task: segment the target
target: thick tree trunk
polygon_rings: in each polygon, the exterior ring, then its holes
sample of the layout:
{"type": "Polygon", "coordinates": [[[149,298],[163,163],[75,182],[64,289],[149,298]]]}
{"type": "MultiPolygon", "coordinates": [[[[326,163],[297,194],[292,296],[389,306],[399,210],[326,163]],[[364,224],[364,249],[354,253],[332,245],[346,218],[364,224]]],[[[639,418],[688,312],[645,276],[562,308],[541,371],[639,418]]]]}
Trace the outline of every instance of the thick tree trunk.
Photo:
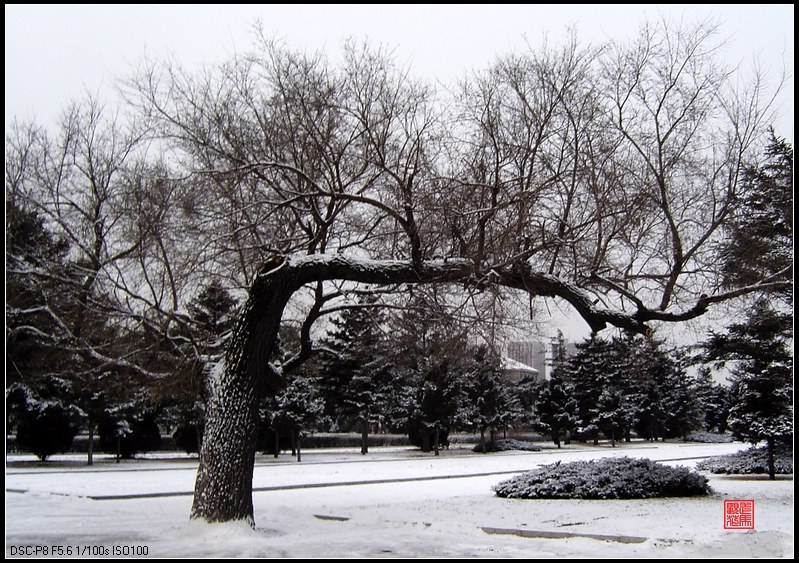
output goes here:
{"type": "Polygon", "coordinates": [[[282,384],[280,376],[269,363],[286,303],[298,286],[292,271],[281,267],[280,262],[272,261],[265,266],[253,285],[247,302],[227,347],[223,364],[211,372],[208,383],[209,387],[206,429],[195,487],[191,518],[215,522],[245,520],[254,525],[252,497],[252,479],[256,449],[259,403],[266,390],[276,392],[282,384]]]}

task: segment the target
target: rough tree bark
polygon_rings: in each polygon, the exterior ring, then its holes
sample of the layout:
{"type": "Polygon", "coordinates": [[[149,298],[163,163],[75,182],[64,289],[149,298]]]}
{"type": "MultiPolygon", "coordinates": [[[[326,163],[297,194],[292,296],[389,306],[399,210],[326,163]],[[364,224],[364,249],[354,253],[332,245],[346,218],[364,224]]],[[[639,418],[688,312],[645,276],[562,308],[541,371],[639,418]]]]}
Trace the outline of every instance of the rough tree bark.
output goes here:
{"type": "Polygon", "coordinates": [[[226,350],[223,361],[209,377],[206,433],[203,441],[192,509],[192,518],[199,518],[211,522],[246,520],[254,524],[252,498],[252,476],[256,447],[258,420],[258,404],[266,389],[277,391],[282,383],[279,374],[268,362],[275,343],[283,310],[297,286],[294,271],[280,267],[282,261],[276,260],[265,265],[252,287],[243,311],[238,321],[226,350]]]}

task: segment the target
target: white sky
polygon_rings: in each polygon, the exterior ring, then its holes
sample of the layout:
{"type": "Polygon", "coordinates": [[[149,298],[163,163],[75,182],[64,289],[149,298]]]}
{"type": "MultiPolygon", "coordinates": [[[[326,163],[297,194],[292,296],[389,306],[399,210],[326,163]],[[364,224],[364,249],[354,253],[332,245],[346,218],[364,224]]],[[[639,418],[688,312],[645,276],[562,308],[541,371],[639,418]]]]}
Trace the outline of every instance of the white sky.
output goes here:
{"type": "MultiPolygon", "coordinates": [[[[526,49],[526,41],[536,47],[545,38],[556,44],[573,25],[584,45],[633,37],[642,22],[661,18],[694,22],[709,18],[720,23],[722,34],[730,39],[724,51],[729,62],[749,68],[757,61],[775,83],[784,67],[793,73],[794,5],[483,5],[337,5],[192,5],[5,5],[5,112],[6,128],[13,118],[34,119],[45,125],[54,124],[66,103],[89,92],[113,99],[115,81],[130,74],[145,53],[152,58],[170,54],[187,66],[216,62],[250,48],[255,20],[260,19],[266,33],[285,40],[288,46],[298,49],[323,49],[334,59],[346,37],[362,38],[394,48],[398,61],[411,67],[412,73],[428,80],[448,83],[473,69],[483,68],[500,54],[526,49]]],[[[780,97],[777,133],[793,141],[793,76],[780,97]]],[[[574,318],[562,326],[567,338],[578,341],[588,333],[585,323],[574,318]]],[[[553,317],[561,316],[553,309],[553,317]]]]}
{"type": "MultiPolygon", "coordinates": [[[[633,35],[641,22],[662,16],[694,22],[708,17],[721,22],[723,34],[732,38],[726,52],[731,62],[749,65],[757,58],[775,80],[784,64],[793,72],[794,5],[559,5],[201,5],[6,5],[5,10],[5,126],[15,116],[52,125],[67,102],[88,92],[111,97],[116,78],[126,76],[146,52],[150,57],[171,54],[188,66],[221,60],[232,53],[249,49],[254,21],[260,18],[267,33],[284,39],[293,48],[325,49],[334,57],[346,37],[365,38],[395,48],[399,62],[410,63],[413,74],[447,83],[474,68],[482,68],[499,54],[525,48],[525,38],[537,46],[545,35],[554,43],[574,24],[585,44],[633,35]]],[[[781,110],[778,133],[793,140],[793,79],[780,100],[781,110]]]]}

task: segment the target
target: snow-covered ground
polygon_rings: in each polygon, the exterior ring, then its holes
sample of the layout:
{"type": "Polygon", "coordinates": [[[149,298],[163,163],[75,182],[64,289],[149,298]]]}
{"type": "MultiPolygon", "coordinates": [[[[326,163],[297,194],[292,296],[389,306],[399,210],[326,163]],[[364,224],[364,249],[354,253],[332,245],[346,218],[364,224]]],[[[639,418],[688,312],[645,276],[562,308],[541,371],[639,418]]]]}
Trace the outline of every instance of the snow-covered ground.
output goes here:
{"type": "Polygon", "coordinates": [[[40,554],[75,555],[142,555],[170,557],[600,557],[793,557],[793,480],[784,478],[772,483],[762,477],[709,476],[715,492],[711,497],[621,501],[508,500],[495,497],[490,486],[517,473],[544,463],[623,455],[642,457],[693,467],[699,459],[742,449],[742,444],[633,443],[616,448],[573,445],[560,450],[474,454],[462,448],[445,451],[438,457],[405,448],[376,448],[366,457],[349,450],[306,451],[300,464],[289,458],[258,457],[254,478],[255,530],[241,523],[213,525],[187,521],[197,461],[187,458],[134,460],[116,464],[106,458],[87,468],[77,456],[57,456],[48,464],[36,464],[31,456],[8,456],[6,471],[6,556],[40,554]],[[724,499],[755,499],[755,531],[725,530],[722,523],[724,499]]]}

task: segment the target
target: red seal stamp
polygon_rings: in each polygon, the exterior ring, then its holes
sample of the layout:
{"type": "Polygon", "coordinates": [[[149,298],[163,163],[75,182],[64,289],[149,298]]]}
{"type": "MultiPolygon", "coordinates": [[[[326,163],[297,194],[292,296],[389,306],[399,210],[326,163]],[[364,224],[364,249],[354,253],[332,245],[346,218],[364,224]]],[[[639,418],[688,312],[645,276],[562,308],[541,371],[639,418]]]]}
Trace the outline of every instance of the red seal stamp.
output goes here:
{"type": "Polygon", "coordinates": [[[754,529],[754,500],[724,500],[724,529],[754,529]]]}

